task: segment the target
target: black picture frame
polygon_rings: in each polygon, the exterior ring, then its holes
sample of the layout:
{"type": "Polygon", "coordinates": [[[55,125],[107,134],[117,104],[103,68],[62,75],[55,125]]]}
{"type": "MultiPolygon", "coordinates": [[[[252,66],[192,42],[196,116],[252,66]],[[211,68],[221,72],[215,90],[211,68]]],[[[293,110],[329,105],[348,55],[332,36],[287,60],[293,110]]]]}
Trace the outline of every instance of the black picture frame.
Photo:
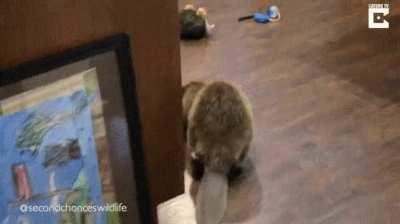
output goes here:
{"type": "MultiPolygon", "coordinates": [[[[14,67],[8,68],[0,68],[0,89],[5,86],[16,83],[67,65],[87,59],[94,56],[109,52],[114,52],[117,58],[120,77],[121,94],[123,98],[129,136],[130,153],[133,161],[135,186],[136,186],[136,203],[138,206],[140,220],[142,224],[154,223],[147,177],[147,172],[142,142],[139,108],[137,97],[135,74],[132,63],[130,42],[129,44],[130,37],[126,34],[118,34],[110,37],[74,48],[58,54],[48,56],[34,60],[22,63],[14,67]]],[[[118,171],[124,173],[126,171],[118,171]]]]}

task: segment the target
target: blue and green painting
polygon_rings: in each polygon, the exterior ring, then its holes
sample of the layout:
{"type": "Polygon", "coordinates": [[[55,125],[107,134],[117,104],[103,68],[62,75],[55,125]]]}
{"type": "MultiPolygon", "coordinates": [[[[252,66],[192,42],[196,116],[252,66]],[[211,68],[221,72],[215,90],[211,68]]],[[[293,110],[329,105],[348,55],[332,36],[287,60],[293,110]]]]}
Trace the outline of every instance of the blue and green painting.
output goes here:
{"type": "Polygon", "coordinates": [[[68,95],[52,99],[15,113],[0,116],[0,224],[12,224],[16,223],[29,224],[55,223],[72,224],[94,223],[98,224],[107,223],[107,215],[103,212],[94,213],[64,212],[24,212],[20,210],[21,205],[32,206],[48,206],[67,205],[74,206],[95,205],[99,206],[103,205],[100,177],[92,122],[91,109],[90,105],[92,101],[83,89],[68,95]]]}

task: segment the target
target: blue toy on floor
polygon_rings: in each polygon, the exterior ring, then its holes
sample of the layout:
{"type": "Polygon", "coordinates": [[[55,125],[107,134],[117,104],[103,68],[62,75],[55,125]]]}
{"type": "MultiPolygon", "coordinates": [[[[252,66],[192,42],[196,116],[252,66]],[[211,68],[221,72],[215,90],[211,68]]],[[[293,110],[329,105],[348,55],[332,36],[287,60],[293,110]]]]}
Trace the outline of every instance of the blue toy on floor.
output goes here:
{"type": "Polygon", "coordinates": [[[280,13],[278,7],[274,5],[271,6],[266,9],[266,12],[262,13],[263,12],[256,12],[251,15],[242,17],[237,20],[240,22],[249,19],[253,19],[255,22],[260,23],[274,22],[280,20],[280,13]]]}

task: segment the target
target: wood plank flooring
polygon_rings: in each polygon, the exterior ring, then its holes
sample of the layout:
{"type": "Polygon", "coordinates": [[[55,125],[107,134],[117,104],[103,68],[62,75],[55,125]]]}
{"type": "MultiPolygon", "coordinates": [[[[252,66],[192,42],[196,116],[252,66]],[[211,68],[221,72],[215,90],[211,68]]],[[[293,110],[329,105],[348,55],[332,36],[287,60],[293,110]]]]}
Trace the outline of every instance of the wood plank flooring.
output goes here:
{"type": "MultiPolygon", "coordinates": [[[[199,4],[209,8],[209,21],[216,24],[216,32],[207,40],[191,42],[181,41],[181,49],[183,84],[195,80],[225,80],[237,84],[247,93],[254,108],[256,133],[253,143],[247,176],[233,186],[230,193],[229,208],[224,221],[228,223],[286,224],[396,224],[400,222],[400,1],[390,1],[390,29],[368,29],[368,1],[362,0],[277,1],[261,0],[246,1],[238,0],[201,0],[199,4]],[[273,3],[281,9],[282,21],[262,25],[249,21],[238,23],[236,19],[273,3]]],[[[181,6],[188,2],[180,1],[181,6]]]]}

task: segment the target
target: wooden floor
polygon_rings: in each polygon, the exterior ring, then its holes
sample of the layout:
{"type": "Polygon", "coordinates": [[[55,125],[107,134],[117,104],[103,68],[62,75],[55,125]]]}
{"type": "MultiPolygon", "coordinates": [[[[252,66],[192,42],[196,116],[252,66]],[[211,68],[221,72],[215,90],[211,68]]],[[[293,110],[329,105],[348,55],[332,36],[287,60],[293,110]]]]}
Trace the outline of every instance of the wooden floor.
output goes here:
{"type": "Polygon", "coordinates": [[[368,0],[327,0],[313,1],[281,0],[271,1],[255,0],[251,1],[235,0],[201,0],[200,4],[209,8],[210,23],[216,23],[216,32],[208,40],[181,43],[183,84],[193,80],[227,80],[240,86],[247,93],[254,108],[256,134],[253,143],[247,176],[233,186],[230,193],[229,208],[225,219],[225,223],[291,224],[400,224],[400,3],[392,1],[389,18],[391,29],[371,30],[367,28],[368,0]],[[280,7],[283,18],[280,22],[262,25],[249,21],[238,23],[236,18],[264,8],[272,2],[280,7]]]}

